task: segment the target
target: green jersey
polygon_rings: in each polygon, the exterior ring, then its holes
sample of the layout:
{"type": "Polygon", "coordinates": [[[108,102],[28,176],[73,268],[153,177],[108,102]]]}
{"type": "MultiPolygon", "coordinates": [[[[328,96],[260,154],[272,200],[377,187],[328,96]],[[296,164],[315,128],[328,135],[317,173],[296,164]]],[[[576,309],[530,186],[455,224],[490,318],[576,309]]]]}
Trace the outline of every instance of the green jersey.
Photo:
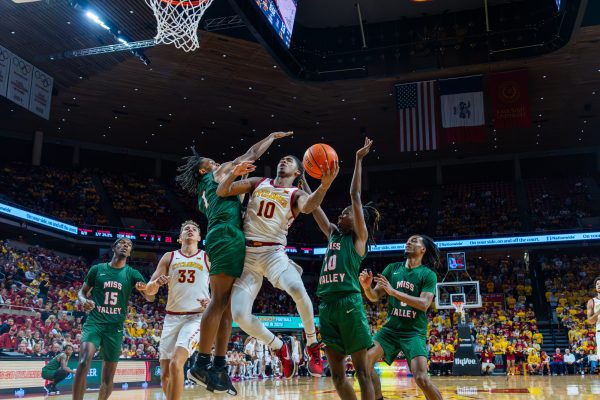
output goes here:
{"type": "Polygon", "coordinates": [[[140,272],[126,264],[123,268],[112,268],[109,263],[102,263],[92,266],[85,279],[85,283],[92,288],[92,293],[91,298],[95,303],[95,308],[90,312],[86,323],[107,324],[123,324],[127,313],[127,305],[132,291],[136,283],[141,282],[146,282],[140,272]]]}
{"type": "Polygon", "coordinates": [[[355,293],[361,293],[361,290],[358,278],[361,264],[366,256],[366,248],[363,257],[358,253],[355,248],[352,234],[346,234],[336,231],[330,235],[326,255],[321,269],[317,294],[320,299],[327,301],[336,300],[347,295],[355,293]]]}
{"type": "Polygon", "coordinates": [[[57,371],[57,370],[61,368],[61,360],[64,356],[66,359],[66,355],[65,353],[61,353],[52,358],[48,363],[48,364],[43,367],[43,371],[47,373],[53,373],[57,371]]]}
{"type": "Polygon", "coordinates": [[[208,230],[219,224],[228,224],[241,228],[242,227],[241,212],[241,203],[238,196],[219,197],[216,192],[218,184],[214,179],[214,175],[211,171],[203,176],[198,185],[198,204],[200,212],[206,215],[208,222],[208,230]]]}
{"type": "MultiPolygon", "coordinates": [[[[436,274],[431,270],[423,265],[413,268],[406,268],[406,262],[397,262],[388,265],[382,273],[390,283],[392,288],[399,291],[415,297],[420,297],[422,292],[426,292],[435,293],[437,278],[436,274]]],[[[428,323],[426,312],[418,310],[391,296],[388,296],[388,317],[385,326],[398,332],[399,335],[406,336],[410,336],[415,334],[426,336],[428,323]]]]}

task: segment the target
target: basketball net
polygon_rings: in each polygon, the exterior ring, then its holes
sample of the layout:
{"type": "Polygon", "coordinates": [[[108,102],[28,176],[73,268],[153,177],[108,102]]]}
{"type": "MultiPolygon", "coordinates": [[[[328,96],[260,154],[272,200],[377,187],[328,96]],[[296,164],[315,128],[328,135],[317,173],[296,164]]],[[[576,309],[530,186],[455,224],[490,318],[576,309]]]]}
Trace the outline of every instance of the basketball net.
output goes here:
{"type": "Polygon", "coordinates": [[[456,312],[460,314],[460,323],[465,324],[464,304],[465,303],[461,301],[452,302],[452,303],[456,312]]]}
{"type": "Polygon", "coordinates": [[[145,0],[146,4],[152,9],[157,21],[157,33],[155,37],[156,44],[172,44],[186,52],[193,51],[200,47],[197,33],[200,20],[207,9],[212,4],[213,0],[145,0]]]}

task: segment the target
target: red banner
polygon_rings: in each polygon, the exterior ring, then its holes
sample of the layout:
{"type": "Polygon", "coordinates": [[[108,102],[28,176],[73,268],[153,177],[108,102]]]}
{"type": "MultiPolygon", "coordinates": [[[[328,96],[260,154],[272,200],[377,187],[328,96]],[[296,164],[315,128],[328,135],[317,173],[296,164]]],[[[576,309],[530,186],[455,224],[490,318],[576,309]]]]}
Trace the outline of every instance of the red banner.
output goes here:
{"type": "Polygon", "coordinates": [[[531,126],[531,118],[529,105],[528,88],[528,70],[517,70],[512,71],[490,74],[490,81],[489,92],[492,97],[492,102],[494,118],[494,128],[527,128],[531,126]]]}

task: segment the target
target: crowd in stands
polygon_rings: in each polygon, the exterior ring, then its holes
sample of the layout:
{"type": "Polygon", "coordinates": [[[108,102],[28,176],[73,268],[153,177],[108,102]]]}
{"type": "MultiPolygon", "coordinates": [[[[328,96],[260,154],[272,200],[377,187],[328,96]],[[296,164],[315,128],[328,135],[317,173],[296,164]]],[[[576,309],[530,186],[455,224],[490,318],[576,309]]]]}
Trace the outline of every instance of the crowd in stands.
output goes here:
{"type": "Polygon", "coordinates": [[[592,215],[591,201],[588,188],[583,179],[575,177],[555,178],[545,178],[529,179],[524,182],[528,192],[529,200],[533,222],[534,229],[538,231],[548,231],[579,227],[580,225],[579,218],[588,217],[592,215]]]}
{"type": "Polygon", "coordinates": [[[468,236],[478,234],[498,234],[518,232],[522,227],[518,217],[518,210],[513,183],[505,182],[486,182],[484,183],[477,183],[454,185],[444,185],[443,190],[443,199],[438,214],[436,233],[439,236],[468,236]]]}
{"type": "Polygon", "coordinates": [[[169,206],[169,201],[165,187],[155,179],[151,178],[141,178],[131,175],[104,174],[102,177],[102,182],[112,202],[112,206],[121,218],[130,218],[143,220],[155,229],[164,230],[176,230],[179,225],[175,222],[177,218],[169,206]]]}
{"type": "Polygon", "coordinates": [[[35,167],[23,164],[15,163],[0,166],[0,186],[2,190],[0,198],[33,211],[56,218],[62,221],[75,224],[85,224],[106,225],[108,222],[100,206],[100,198],[95,188],[90,172],[86,170],[76,171],[43,166],[35,167]]]}
{"type": "MultiPolygon", "coordinates": [[[[0,348],[34,357],[53,357],[67,344],[74,345],[74,353],[78,356],[82,328],[86,315],[77,299],[77,292],[83,283],[89,263],[82,258],[56,254],[49,250],[38,247],[29,247],[25,251],[0,240],[0,324],[0,348]]],[[[164,307],[165,303],[163,296],[154,304],[147,303],[136,292],[132,297],[126,322],[127,330],[124,341],[124,350],[127,346],[127,358],[155,358],[164,316],[164,307]],[[132,345],[137,349],[132,353],[132,345]]]]}
{"type": "MultiPolygon", "coordinates": [[[[544,339],[537,326],[537,319],[532,306],[533,289],[528,267],[523,260],[506,257],[491,259],[476,257],[468,260],[468,266],[472,279],[480,281],[484,308],[466,311],[466,321],[471,329],[477,355],[482,359],[485,374],[501,369],[509,374],[539,374],[596,373],[598,360],[595,354],[595,331],[585,324],[585,303],[589,298],[589,283],[600,260],[598,256],[557,256],[540,259],[547,289],[546,298],[553,308],[558,319],[569,331],[569,348],[548,355],[540,349],[544,339]]],[[[27,356],[50,357],[60,351],[66,343],[72,344],[77,355],[80,343],[82,327],[86,317],[77,299],[77,293],[90,263],[81,258],[58,254],[42,248],[0,242],[0,318],[0,349],[7,349],[27,356]]],[[[125,324],[122,357],[129,359],[156,359],[166,302],[164,287],[155,303],[149,303],[134,291],[131,299],[125,324]]],[[[450,374],[454,355],[460,344],[457,329],[459,315],[452,310],[436,310],[433,305],[429,313],[428,348],[430,352],[430,367],[433,374],[450,374]]],[[[296,309],[289,296],[265,283],[253,307],[256,314],[297,315],[296,309]]],[[[386,302],[372,303],[365,300],[367,315],[373,334],[380,329],[387,319],[386,302]]],[[[231,359],[235,360],[235,352],[243,351],[243,336],[234,333],[230,341],[231,359]]],[[[133,264],[147,277],[151,274],[156,263],[152,261],[132,260],[133,264]]],[[[382,259],[368,259],[364,265],[380,273],[390,261],[382,259]]],[[[316,311],[318,304],[316,297],[316,282],[308,278],[306,286],[316,311]]],[[[320,267],[316,261],[305,265],[311,271],[320,267]]]]}
{"type": "MultiPolygon", "coordinates": [[[[390,186],[383,190],[378,189],[365,192],[365,197],[378,208],[382,215],[376,241],[404,240],[411,232],[426,232],[432,228],[436,237],[451,237],[487,234],[505,234],[518,232],[525,228],[519,216],[530,212],[534,229],[538,231],[560,230],[581,227],[581,219],[595,214],[591,205],[589,181],[578,177],[529,178],[524,181],[529,201],[528,210],[520,210],[517,204],[514,182],[492,182],[449,184],[441,187],[441,204],[434,210],[433,188],[407,188],[390,186]],[[437,215],[432,223],[432,213],[437,215]]],[[[0,167],[0,184],[4,189],[0,198],[30,210],[45,214],[70,223],[88,225],[108,225],[109,221],[102,210],[100,196],[96,189],[91,171],[66,170],[47,166],[36,167],[13,163],[0,167]]],[[[152,228],[159,230],[177,230],[179,218],[173,207],[199,222],[202,228],[206,228],[206,218],[198,211],[197,197],[184,192],[173,183],[169,184],[152,178],[104,173],[97,173],[101,177],[96,184],[101,184],[108,195],[107,204],[111,204],[123,227],[152,228]]],[[[314,246],[325,239],[310,216],[299,216],[290,229],[290,242],[314,246]]],[[[324,208],[330,219],[334,222],[343,208],[349,204],[348,192],[334,187],[324,200],[324,208]]]]}

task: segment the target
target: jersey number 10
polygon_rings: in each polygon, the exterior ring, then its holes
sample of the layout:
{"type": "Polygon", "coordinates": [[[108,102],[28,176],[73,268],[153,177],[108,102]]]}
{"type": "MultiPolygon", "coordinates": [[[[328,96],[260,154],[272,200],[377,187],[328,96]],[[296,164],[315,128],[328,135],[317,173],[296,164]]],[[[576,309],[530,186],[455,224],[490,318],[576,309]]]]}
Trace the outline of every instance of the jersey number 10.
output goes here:
{"type": "Polygon", "coordinates": [[[333,254],[327,258],[327,261],[324,268],[324,272],[328,271],[332,271],[336,269],[337,258],[337,254],[333,254]]]}
{"type": "Polygon", "coordinates": [[[257,216],[261,217],[264,216],[264,217],[269,219],[273,217],[275,209],[275,204],[272,202],[264,201],[264,200],[260,202],[258,213],[257,211],[257,216]]]}

